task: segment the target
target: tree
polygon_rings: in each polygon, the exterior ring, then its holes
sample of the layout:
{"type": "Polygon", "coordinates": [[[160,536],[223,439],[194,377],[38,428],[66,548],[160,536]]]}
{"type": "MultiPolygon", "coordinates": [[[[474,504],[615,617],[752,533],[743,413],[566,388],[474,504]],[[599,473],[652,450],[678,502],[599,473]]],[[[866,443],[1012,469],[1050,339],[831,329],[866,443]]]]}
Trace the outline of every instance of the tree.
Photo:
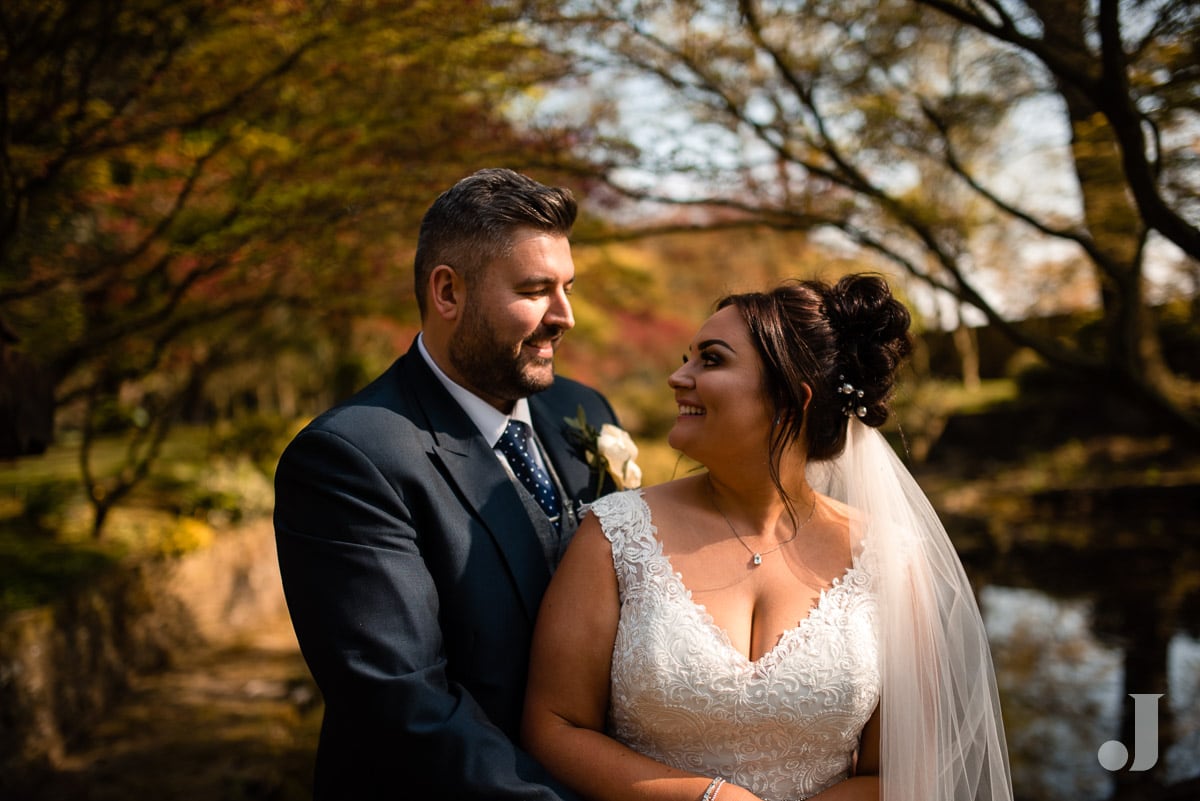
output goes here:
{"type": "Polygon", "coordinates": [[[1197,162],[1200,8],[1185,0],[1028,0],[1012,3],[989,0],[681,0],[653,3],[581,0],[544,15],[548,44],[577,59],[572,81],[597,95],[582,113],[577,103],[546,124],[573,125],[591,132],[581,143],[613,187],[627,199],[695,208],[692,227],[769,224],[784,229],[836,232],[841,241],[884,259],[934,290],[965,304],[1081,386],[1108,386],[1194,441],[1200,434],[1200,385],[1165,361],[1150,304],[1147,265],[1200,260],[1200,166],[1197,162]],[[1102,318],[1103,337],[1078,343],[1037,336],[1014,324],[1026,299],[1039,295],[1039,262],[1065,256],[1084,265],[1102,318]]]}
{"type": "Polygon", "coordinates": [[[207,381],[237,365],[260,364],[265,376],[291,351],[305,356],[303,378],[315,392],[330,386],[358,321],[373,315],[412,316],[409,263],[416,218],[448,182],[483,164],[521,165],[531,146],[506,120],[504,107],[553,64],[521,37],[515,11],[491,4],[370,0],[366,2],[274,2],[15,0],[0,8],[0,319],[49,378],[60,418],[83,432],[82,471],[99,533],[109,509],[145,476],[171,423],[204,392],[207,381]],[[117,469],[104,472],[91,459],[93,439],[103,432],[128,436],[128,456],[117,469]]]}

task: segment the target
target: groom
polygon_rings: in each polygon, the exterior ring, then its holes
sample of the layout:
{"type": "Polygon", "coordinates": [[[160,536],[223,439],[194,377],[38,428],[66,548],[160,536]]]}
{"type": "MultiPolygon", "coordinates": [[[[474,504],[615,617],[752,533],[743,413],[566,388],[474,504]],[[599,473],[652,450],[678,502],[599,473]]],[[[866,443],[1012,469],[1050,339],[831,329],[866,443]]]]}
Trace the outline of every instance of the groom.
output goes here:
{"type": "Polygon", "coordinates": [[[422,221],[415,260],[415,283],[423,330],[406,353],[362,392],[314,420],[285,450],[277,470],[275,528],[285,594],[301,649],[324,697],[325,709],[315,772],[315,799],[571,799],[515,742],[519,729],[533,621],[548,580],[576,527],[579,503],[592,500],[596,480],[564,421],[582,407],[590,425],[616,421],[610,405],[597,391],[553,374],[553,357],[563,335],[575,324],[568,298],[575,274],[568,241],[577,206],[568,190],[545,186],[510,170],[488,169],[465,178],[437,199],[422,221]]]}

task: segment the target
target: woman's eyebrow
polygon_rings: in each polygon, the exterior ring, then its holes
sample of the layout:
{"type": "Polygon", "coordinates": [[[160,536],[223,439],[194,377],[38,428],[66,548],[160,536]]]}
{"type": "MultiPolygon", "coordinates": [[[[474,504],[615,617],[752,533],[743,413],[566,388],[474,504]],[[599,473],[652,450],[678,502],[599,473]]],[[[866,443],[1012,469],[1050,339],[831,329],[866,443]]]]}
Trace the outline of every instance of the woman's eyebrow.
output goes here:
{"type": "Polygon", "coordinates": [[[709,339],[698,343],[697,349],[702,350],[711,346],[718,345],[723,347],[731,352],[736,353],[736,350],[723,340],[719,339],[709,339]]]}

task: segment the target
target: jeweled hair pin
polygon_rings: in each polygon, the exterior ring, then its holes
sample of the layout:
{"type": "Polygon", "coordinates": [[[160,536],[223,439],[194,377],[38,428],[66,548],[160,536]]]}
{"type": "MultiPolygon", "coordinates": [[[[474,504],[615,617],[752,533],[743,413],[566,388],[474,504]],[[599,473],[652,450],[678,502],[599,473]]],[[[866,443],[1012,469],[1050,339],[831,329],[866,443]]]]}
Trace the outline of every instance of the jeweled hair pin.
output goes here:
{"type": "Polygon", "coordinates": [[[845,380],[844,375],[839,375],[839,381],[842,382],[838,389],[838,393],[847,396],[845,404],[842,411],[848,417],[856,416],[860,418],[865,417],[867,410],[860,402],[864,395],[863,390],[855,388],[852,384],[845,380]]]}

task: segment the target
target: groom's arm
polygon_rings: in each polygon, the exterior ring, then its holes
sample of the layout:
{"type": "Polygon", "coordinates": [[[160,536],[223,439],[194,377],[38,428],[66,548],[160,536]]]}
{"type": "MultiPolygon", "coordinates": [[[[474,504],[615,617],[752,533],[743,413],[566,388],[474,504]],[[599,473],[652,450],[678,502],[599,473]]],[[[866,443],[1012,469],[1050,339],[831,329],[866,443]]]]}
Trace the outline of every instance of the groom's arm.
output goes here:
{"type": "Polygon", "coordinates": [[[287,599],[301,648],[325,699],[326,711],[317,779],[317,797],[464,799],[558,799],[570,796],[550,789],[545,771],[491,722],[467,690],[448,678],[437,588],[419,549],[412,511],[373,462],[348,440],[327,431],[305,431],[288,447],[277,470],[275,520],[279,560],[287,599]]]}

